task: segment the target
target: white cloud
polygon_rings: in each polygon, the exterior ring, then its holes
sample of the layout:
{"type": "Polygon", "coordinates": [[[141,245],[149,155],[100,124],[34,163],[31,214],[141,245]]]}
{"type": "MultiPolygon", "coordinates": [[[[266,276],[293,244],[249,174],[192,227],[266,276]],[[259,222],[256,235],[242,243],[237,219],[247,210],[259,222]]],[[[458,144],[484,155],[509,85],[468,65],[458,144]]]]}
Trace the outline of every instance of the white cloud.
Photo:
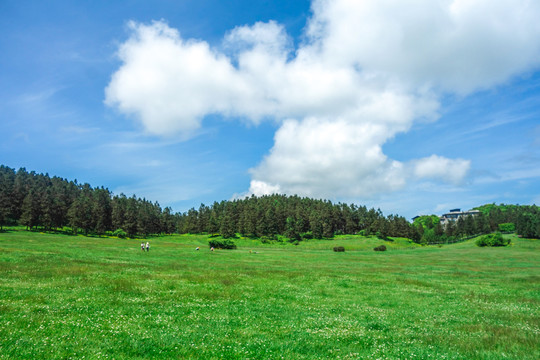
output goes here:
{"type": "Polygon", "coordinates": [[[540,3],[531,1],[445,0],[363,0],[315,0],[312,5],[313,15],[308,23],[305,42],[294,51],[291,40],[282,26],[272,21],[234,28],[224,39],[224,52],[213,49],[204,41],[184,40],[177,31],[162,22],[146,25],[131,23],[132,36],[120,47],[119,54],[123,64],[113,76],[106,90],[106,103],[140,120],[145,130],[151,134],[192,136],[206,115],[214,113],[242,118],[256,123],[267,117],[279,121],[281,125],[274,138],[274,146],[258,166],[252,169],[251,193],[261,194],[276,191],[320,197],[357,196],[365,197],[402,188],[407,182],[422,179],[441,180],[455,185],[462,183],[470,168],[470,162],[462,159],[448,159],[437,155],[404,163],[388,158],[382,151],[383,145],[397,134],[405,132],[419,119],[437,119],[440,95],[447,92],[465,94],[499,84],[540,64],[540,3]]]}
{"type": "Polygon", "coordinates": [[[402,187],[404,179],[401,173],[402,164],[388,159],[383,153],[380,145],[390,134],[386,133],[387,127],[376,122],[354,123],[343,119],[335,120],[309,118],[302,121],[290,120],[285,122],[275,135],[275,145],[259,166],[252,170],[253,179],[280,187],[282,192],[309,196],[328,197],[349,195],[358,196],[368,196],[374,193],[390,191],[402,187]]]}
{"type": "Polygon", "coordinates": [[[281,190],[279,185],[271,185],[267,183],[262,181],[253,180],[250,182],[250,186],[249,193],[243,194],[239,196],[235,196],[239,198],[247,196],[249,194],[254,194],[258,196],[270,195],[278,193],[282,193],[282,190],[281,190]]]}
{"type": "Polygon", "coordinates": [[[309,27],[309,34],[316,39],[315,45],[326,61],[345,65],[356,64],[364,70],[405,81],[415,86],[432,86],[447,91],[465,93],[495,85],[505,81],[510,77],[538,66],[540,51],[540,24],[537,20],[540,14],[540,3],[536,1],[501,0],[496,2],[488,0],[366,0],[362,1],[348,0],[331,1],[317,0],[313,5],[314,15],[309,27]]]}
{"type": "Polygon", "coordinates": [[[210,113],[228,111],[231,91],[235,83],[234,69],[227,58],[212,51],[207,43],[199,41],[185,41],[181,39],[179,33],[162,22],[155,22],[150,26],[133,23],[129,24],[134,35],[119,49],[119,56],[123,63],[120,69],[114,74],[106,91],[106,103],[111,106],[116,106],[121,112],[136,116],[142,123],[145,129],[152,134],[165,135],[181,133],[185,136],[191,135],[199,126],[203,116],[210,113]]]}
{"type": "Polygon", "coordinates": [[[241,26],[237,27],[227,34],[224,41],[226,48],[230,49],[233,57],[240,52],[256,49],[280,58],[286,59],[288,55],[292,50],[292,41],[287,34],[283,26],[279,25],[274,20],[267,23],[259,22],[252,26],[241,26]]]}
{"type": "Polygon", "coordinates": [[[469,170],[471,165],[469,160],[459,159],[450,159],[435,155],[425,158],[413,161],[414,171],[415,176],[420,179],[439,179],[443,181],[459,185],[462,181],[469,170]]]}

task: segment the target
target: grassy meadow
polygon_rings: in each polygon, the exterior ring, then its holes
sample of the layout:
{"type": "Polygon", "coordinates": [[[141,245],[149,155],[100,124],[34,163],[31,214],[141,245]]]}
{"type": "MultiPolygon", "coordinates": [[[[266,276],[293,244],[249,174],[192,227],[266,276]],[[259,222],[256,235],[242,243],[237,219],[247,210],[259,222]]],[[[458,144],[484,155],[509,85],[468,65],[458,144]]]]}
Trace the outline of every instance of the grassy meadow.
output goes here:
{"type": "Polygon", "coordinates": [[[149,239],[151,246],[149,253],[140,251],[140,240],[73,236],[10,231],[0,234],[0,359],[540,359],[540,241],[514,238],[511,246],[504,248],[479,248],[471,241],[453,245],[420,247],[403,239],[386,242],[373,238],[344,236],[331,240],[306,241],[297,246],[270,244],[248,239],[237,239],[238,250],[208,250],[208,236],[176,235],[149,239]],[[385,243],[387,252],[373,252],[373,247],[385,243]],[[334,253],[331,248],[344,245],[346,253],[334,253]]]}

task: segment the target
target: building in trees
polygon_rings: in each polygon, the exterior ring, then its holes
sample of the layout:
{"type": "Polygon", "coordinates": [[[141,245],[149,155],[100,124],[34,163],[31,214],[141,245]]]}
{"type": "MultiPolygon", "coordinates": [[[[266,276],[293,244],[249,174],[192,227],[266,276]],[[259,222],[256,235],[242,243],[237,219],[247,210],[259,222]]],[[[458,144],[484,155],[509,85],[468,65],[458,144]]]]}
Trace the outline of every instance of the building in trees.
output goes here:
{"type": "Polygon", "coordinates": [[[480,210],[475,210],[461,211],[461,209],[453,209],[439,217],[441,222],[444,228],[449,222],[455,222],[460,218],[465,218],[469,216],[473,216],[472,217],[476,216],[480,214],[480,210]]]}

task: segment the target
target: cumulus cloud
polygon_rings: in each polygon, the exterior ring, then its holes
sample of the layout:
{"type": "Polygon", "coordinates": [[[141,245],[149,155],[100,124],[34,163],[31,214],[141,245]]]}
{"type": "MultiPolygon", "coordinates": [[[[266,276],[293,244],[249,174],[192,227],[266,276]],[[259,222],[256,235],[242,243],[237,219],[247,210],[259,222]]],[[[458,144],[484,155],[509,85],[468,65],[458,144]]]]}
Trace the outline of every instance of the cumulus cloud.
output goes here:
{"type": "Polygon", "coordinates": [[[113,76],[106,90],[106,104],[116,107],[122,112],[136,117],[148,132],[159,135],[176,134],[180,133],[187,137],[199,127],[203,116],[210,113],[228,111],[235,88],[234,69],[228,59],[212,50],[206,42],[196,41],[184,41],[177,31],[162,22],[155,22],[151,25],[144,25],[131,22],[129,26],[132,32],[132,37],[120,47],[118,55],[124,64],[113,76]]]}
{"type": "Polygon", "coordinates": [[[389,158],[382,151],[383,145],[397,134],[408,131],[416,120],[438,118],[439,98],[446,93],[466,94],[494,86],[535,67],[540,64],[540,3],[531,1],[434,0],[315,0],[312,5],[313,13],[306,26],[305,41],[295,49],[283,26],[272,21],[234,28],[225,36],[221,50],[212,48],[202,40],[184,40],[179,33],[162,21],[149,24],[130,23],[131,36],[118,50],[122,65],[113,76],[106,90],[106,103],[137,119],[148,133],[161,135],[193,136],[206,115],[213,114],[240,118],[257,123],[267,118],[280,122],[272,149],[251,172],[252,180],[249,192],[260,195],[275,192],[293,193],[319,197],[369,196],[403,188],[408,181],[425,180],[445,181],[455,185],[462,183],[470,168],[470,162],[462,159],[450,159],[436,155],[403,163],[389,158]]]}
{"type": "MultiPolygon", "coordinates": [[[[252,180],[250,184],[249,194],[255,194],[258,196],[277,194],[283,193],[279,185],[271,185],[264,181],[252,180]]],[[[246,196],[248,194],[242,194],[235,197],[237,198],[241,198],[246,196]]]]}
{"type": "Polygon", "coordinates": [[[224,43],[225,47],[230,49],[232,57],[239,52],[245,52],[247,49],[252,50],[255,48],[260,51],[280,57],[287,57],[288,53],[292,51],[292,41],[286,32],[283,26],[278,24],[274,20],[267,23],[259,22],[252,26],[241,26],[237,27],[225,35],[224,43]]]}
{"type": "Polygon", "coordinates": [[[413,161],[413,168],[414,174],[417,178],[422,179],[428,178],[438,179],[455,184],[460,184],[469,170],[470,168],[470,161],[462,159],[450,159],[435,155],[431,155],[433,156],[413,161]]]}
{"type": "Polygon", "coordinates": [[[309,25],[308,34],[315,40],[315,47],[327,62],[349,65],[356,64],[364,70],[405,81],[414,86],[431,86],[440,90],[465,94],[478,89],[487,88],[505,81],[510,77],[537,66],[540,53],[540,25],[537,20],[540,13],[540,3],[536,1],[491,0],[366,0],[362,1],[348,0],[331,1],[320,0],[313,3],[314,15],[309,25]]]}
{"type": "MultiPolygon", "coordinates": [[[[367,196],[371,194],[396,190],[404,185],[403,165],[386,157],[382,152],[381,145],[391,134],[387,132],[388,126],[374,122],[357,123],[342,119],[335,120],[314,118],[309,118],[302,121],[287,120],[276,133],[274,146],[258,167],[252,170],[253,179],[258,183],[263,181],[274,186],[279,185],[281,191],[287,193],[322,197],[345,196],[367,196]]],[[[254,188],[253,183],[250,192],[259,195],[260,184],[254,188]]]]}

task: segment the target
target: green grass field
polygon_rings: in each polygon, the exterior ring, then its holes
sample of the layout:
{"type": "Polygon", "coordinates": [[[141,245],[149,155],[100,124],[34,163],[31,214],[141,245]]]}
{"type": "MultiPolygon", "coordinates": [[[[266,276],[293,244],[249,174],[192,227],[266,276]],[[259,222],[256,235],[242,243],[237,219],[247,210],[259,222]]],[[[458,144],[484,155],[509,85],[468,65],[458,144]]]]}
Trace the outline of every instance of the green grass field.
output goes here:
{"type": "Polygon", "coordinates": [[[13,231],[0,234],[0,359],[221,359],[540,359],[540,241],[513,238],[513,245],[505,248],[477,248],[473,241],[439,247],[418,247],[401,238],[392,242],[349,236],[334,239],[304,242],[299,245],[270,245],[247,239],[237,240],[238,250],[208,251],[206,236],[170,236],[150,239],[150,253],[140,252],[140,240],[81,237],[13,231]],[[373,247],[383,243],[390,249],[386,252],[373,252],[373,247]],[[333,246],[345,246],[346,253],[333,253],[333,246]]]}

